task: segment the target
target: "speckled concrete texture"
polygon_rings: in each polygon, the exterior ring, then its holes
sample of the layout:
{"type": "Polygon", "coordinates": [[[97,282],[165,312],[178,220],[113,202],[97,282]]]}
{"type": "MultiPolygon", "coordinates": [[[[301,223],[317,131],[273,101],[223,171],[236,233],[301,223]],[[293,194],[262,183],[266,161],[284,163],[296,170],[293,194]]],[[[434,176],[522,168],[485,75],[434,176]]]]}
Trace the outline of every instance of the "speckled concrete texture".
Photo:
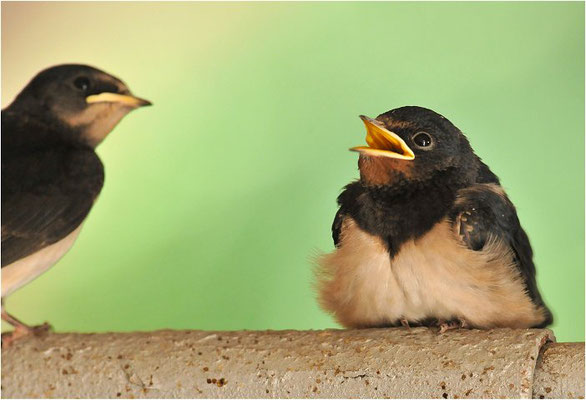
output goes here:
{"type": "Polygon", "coordinates": [[[553,346],[550,343],[545,345],[537,361],[533,393],[535,398],[543,399],[560,398],[584,398],[585,386],[585,348],[584,343],[558,343],[553,346]]]}
{"type": "MultiPolygon", "coordinates": [[[[305,331],[243,331],[223,332],[201,331],[167,331],[128,333],[82,334],[50,334],[40,338],[23,338],[2,351],[2,397],[61,398],[85,397],[96,398],[407,398],[532,398],[536,365],[542,347],[554,339],[550,330],[455,330],[444,333],[425,328],[393,328],[384,329],[305,331]]],[[[539,360],[544,369],[543,381],[552,387],[557,383],[547,383],[556,367],[552,364],[549,371],[548,360],[556,357],[555,351],[539,360]]],[[[564,392],[584,396],[583,381],[581,390],[564,386],[564,392]]],[[[573,368],[584,370],[582,349],[581,365],[573,368]]],[[[572,356],[571,361],[579,363],[579,357],[572,356]]]]}

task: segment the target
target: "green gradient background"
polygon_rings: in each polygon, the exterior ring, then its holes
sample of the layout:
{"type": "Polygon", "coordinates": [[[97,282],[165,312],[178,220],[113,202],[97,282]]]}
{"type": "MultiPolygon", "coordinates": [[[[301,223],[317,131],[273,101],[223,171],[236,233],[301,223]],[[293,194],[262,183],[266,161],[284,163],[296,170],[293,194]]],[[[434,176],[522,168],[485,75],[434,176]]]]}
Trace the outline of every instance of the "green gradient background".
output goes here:
{"type": "Polygon", "coordinates": [[[346,150],[364,142],[364,130],[358,114],[375,115],[402,105],[425,105],[445,115],[466,133],[476,151],[499,176],[515,204],[535,250],[539,284],[556,317],[555,331],[560,341],[584,341],[584,3],[44,3],[2,3],[2,8],[2,102],[3,108],[36,72],[55,63],[80,62],[95,65],[124,79],[136,94],[154,101],[154,107],[130,114],[98,150],[106,166],[106,185],[74,248],[56,267],[8,299],[8,310],[30,323],[51,322],[58,331],[121,331],[165,328],[242,329],[327,328],[337,324],[317,307],[311,287],[311,255],[333,249],[329,228],[336,210],[335,198],[344,185],[357,177],[357,155],[346,150]]]}

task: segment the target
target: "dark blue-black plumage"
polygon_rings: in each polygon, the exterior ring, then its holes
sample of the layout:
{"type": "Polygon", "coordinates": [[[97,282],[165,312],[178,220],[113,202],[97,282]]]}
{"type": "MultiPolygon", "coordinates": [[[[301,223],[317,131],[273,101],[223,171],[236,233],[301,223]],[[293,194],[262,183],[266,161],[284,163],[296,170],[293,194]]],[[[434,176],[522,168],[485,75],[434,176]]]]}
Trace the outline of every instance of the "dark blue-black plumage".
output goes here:
{"type": "MultiPolygon", "coordinates": [[[[4,298],[37,277],[57,262],[72,246],[104,183],[104,168],[94,149],[107,136],[120,120],[132,110],[152,103],[132,95],[124,83],[114,76],[87,65],[67,64],[49,68],[36,75],[16,97],[12,104],[2,111],[1,161],[2,219],[2,319],[16,327],[13,338],[35,331],[4,311],[4,298]]],[[[7,336],[3,335],[3,344],[7,343],[7,336]]]]}
{"type": "Polygon", "coordinates": [[[411,106],[399,108],[380,115],[375,119],[384,127],[400,136],[415,153],[415,160],[407,161],[361,154],[359,161],[361,178],[347,185],[338,198],[339,209],[332,224],[332,234],[335,245],[339,247],[345,219],[349,217],[364,231],[383,240],[392,260],[407,241],[417,240],[431,230],[436,224],[448,219],[460,236],[462,244],[474,251],[482,251],[490,240],[503,242],[510,248],[514,256],[514,268],[518,269],[526,291],[534,304],[544,309],[544,318],[534,326],[542,327],[551,324],[553,320],[552,314],[545,305],[537,287],[536,274],[530,242],[518,219],[515,208],[502,189],[498,178],[474,153],[466,137],[449,120],[429,109],[411,106]],[[425,132],[433,137],[432,148],[419,148],[413,140],[417,132],[425,132]]]}

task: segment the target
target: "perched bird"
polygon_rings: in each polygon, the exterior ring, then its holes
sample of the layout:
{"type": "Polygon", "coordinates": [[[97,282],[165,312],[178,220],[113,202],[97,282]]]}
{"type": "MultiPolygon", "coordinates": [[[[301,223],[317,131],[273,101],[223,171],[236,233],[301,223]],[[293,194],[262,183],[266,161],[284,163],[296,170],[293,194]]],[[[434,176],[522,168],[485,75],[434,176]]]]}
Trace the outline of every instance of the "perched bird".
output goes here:
{"type": "MultiPolygon", "coordinates": [[[[3,306],[5,297],[43,273],[54,264],[71,248],[103,185],[104,179],[103,166],[94,149],[127,113],[151,102],[133,96],[126,85],[119,79],[95,68],[83,65],[60,65],[44,70],[36,75],[7,108],[2,110],[1,155],[2,224],[1,243],[2,288],[1,293],[3,306]]],[[[34,330],[7,313],[2,305],[2,319],[15,326],[13,338],[34,330]]]]}
{"type": "Polygon", "coordinates": [[[359,153],[360,179],[347,185],[338,198],[339,209],[333,222],[332,231],[336,250],[318,259],[317,282],[320,304],[345,327],[422,326],[439,326],[441,332],[456,327],[490,328],[495,327],[527,328],[548,326],[553,319],[538,290],[530,242],[519,222],[515,208],[501,186],[497,177],[474,153],[466,137],[446,118],[429,109],[413,106],[391,110],[373,119],[361,115],[367,131],[366,145],[350,149],[359,153]]]}

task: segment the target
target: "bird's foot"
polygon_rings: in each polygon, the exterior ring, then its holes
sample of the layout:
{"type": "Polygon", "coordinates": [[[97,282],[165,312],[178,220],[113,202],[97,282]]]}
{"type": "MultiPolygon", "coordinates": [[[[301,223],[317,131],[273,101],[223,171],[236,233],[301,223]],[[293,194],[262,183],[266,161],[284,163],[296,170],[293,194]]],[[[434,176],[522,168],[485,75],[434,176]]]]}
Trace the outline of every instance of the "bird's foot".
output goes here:
{"type": "Polygon", "coordinates": [[[468,328],[469,326],[465,320],[461,318],[459,318],[455,320],[451,320],[447,321],[443,320],[438,321],[439,333],[443,333],[449,330],[463,328],[468,328]]]}
{"type": "Polygon", "coordinates": [[[7,332],[2,333],[1,339],[3,348],[7,348],[13,343],[19,339],[23,338],[28,336],[41,337],[45,335],[52,329],[51,325],[45,322],[41,325],[34,326],[30,326],[23,324],[15,325],[15,329],[13,331],[7,332]]]}
{"type": "Polygon", "coordinates": [[[402,326],[408,329],[410,329],[410,326],[408,320],[403,317],[401,318],[399,319],[401,320],[399,320],[402,326]]]}
{"type": "Polygon", "coordinates": [[[1,338],[3,348],[7,348],[13,342],[20,338],[28,336],[33,336],[40,337],[48,333],[52,329],[51,325],[46,322],[41,325],[35,326],[30,326],[22,322],[8,313],[2,308],[1,315],[2,319],[16,328],[13,331],[2,333],[1,338]]]}

